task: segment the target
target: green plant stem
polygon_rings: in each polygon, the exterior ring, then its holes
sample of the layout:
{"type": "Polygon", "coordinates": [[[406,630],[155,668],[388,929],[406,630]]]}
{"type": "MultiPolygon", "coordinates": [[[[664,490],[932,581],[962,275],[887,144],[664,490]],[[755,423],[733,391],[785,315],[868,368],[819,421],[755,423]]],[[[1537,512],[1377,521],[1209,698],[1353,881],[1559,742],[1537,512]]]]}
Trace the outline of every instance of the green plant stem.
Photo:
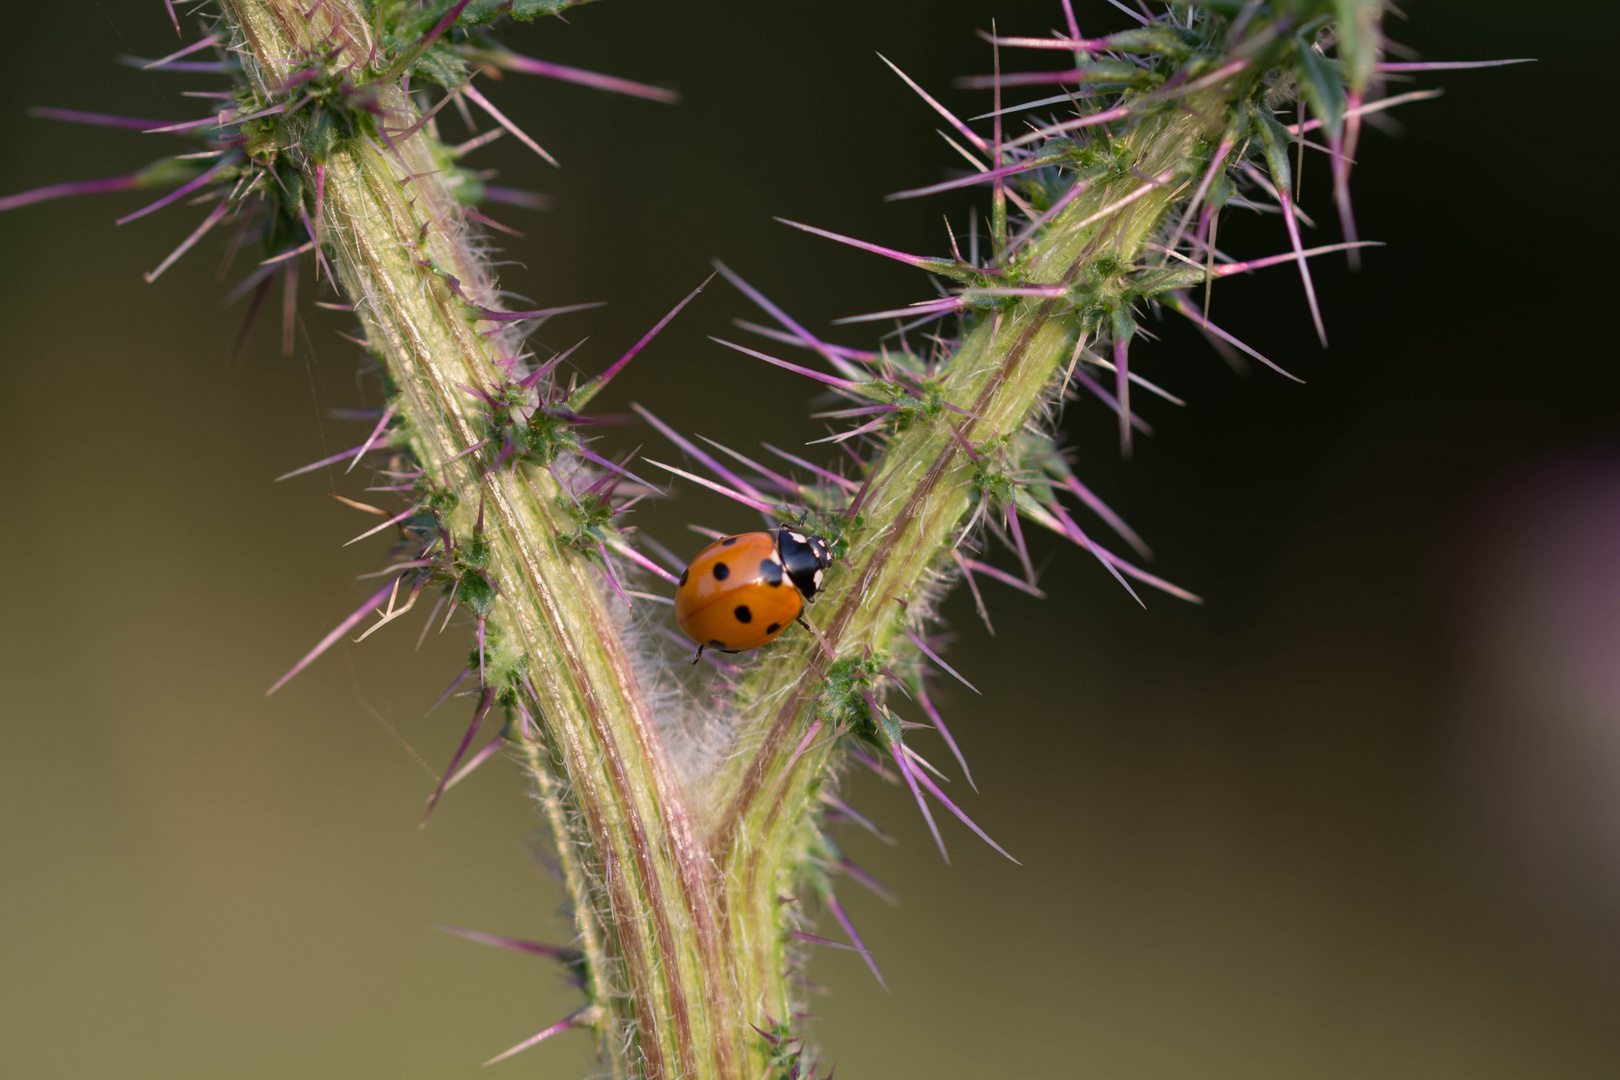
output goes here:
{"type": "MultiPolygon", "coordinates": [[[[343,287],[395,385],[414,454],[437,484],[454,496],[450,532],[465,542],[481,516],[490,547],[490,576],[500,593],[491,617],[492,632],[513,642],[543,715],[539,735],[524,737],[523,754],[536,778],[565,866],[585,954],[594,1027],[615,1076],[740,1078],[739,1037],[720,1025],[735,1012],[722,960],[709,864],[616,627],[620,624],[586,557],[560,540],[573,529],[560,508],[565,494],[546,469],[524,464],[494,472],[465,451],[480,439],[475,400],[460,386],[492,386],[501,379],[495,355],[442,275],[454,275],[469,298],[496,308],[490,272],[469,244],[466,217],[439,177],[425,133],[395,141],[398,161],[366,139],[347,139],[324,162],[322,229],[343,287]]],[[[369,55],[370,34],[356,0],[329,0],[306,19],[296,0],[231,0],[229,10],[252,56],[252,76],[268,98],[309,47],[338,28],[352,57],[369,55]]],[[[386,86],[381,97],[390,128],[405,129],[418,115],[399,86],[386,86]]],[[[314,190],[314,162],[302,161],[306,184],[314,190]]]]}
{"type": "MultiPolygon", "coordinates": [[[[831,573],[816,607],[834,658],[883,657],[905,627],[921,630],[929,589],[947,569],[965,520],[976,503],[975,464],[962,449],[963,442],[990,449],[1038,415],[1056,379],[1085,340],[1085,326],[1063,300],[1041,298],[1016,302],[982,323],[965,339],[948,370],[942,397],[973,414],[916,426],[894,438],[878,466],[860,526],[851,533],[848,559],[831,573]]],[[[754,753],[738,759],[723,783],[726,807],[718,826],[716,849],[726,873],[727,943],[746,943],[752,964],[741,976],[744,998],[763,997],[780,1016],[788,1012],[793,995],[779,975],[787,962],[775,897],[791,893],[815,830],[808,813],[837,749],[832,742],[795,758],[832,660],[816,642],[802,642],[789,659],[758,667],[742,688],[743,701],[763,711],[764,732],[754,753]]],[[[1145,183],[1129,173],[1095,185],[1072,202],[1020,264],[1030,281],[1073,283],[1104,258],[1129,266],[1192,179],[1206,169],[1225,103],[1217,99],[1137,127],[1120,154],[1142,177],[1168,176],[1137,199],[1111,210],[1145,183]]]]}

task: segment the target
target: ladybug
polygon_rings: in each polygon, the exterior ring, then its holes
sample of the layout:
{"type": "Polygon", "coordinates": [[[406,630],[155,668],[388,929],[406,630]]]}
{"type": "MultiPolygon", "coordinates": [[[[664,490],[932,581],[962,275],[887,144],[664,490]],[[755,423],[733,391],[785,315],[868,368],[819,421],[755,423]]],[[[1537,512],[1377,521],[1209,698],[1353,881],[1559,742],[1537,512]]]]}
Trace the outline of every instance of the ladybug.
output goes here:
{"type": "Polygon", "coordinates": [[[698,659],[706,647],[732,653],[754,649],[773,641],[790,623],[801,620],[804,604],[817,594],[833,558],[826,539],[805,533],[795,525],[781,524],[774,533],[761,531],[723,537],[703,549],[680,576],[675,598],[675,617],[682,631],[699,643],[698,659]]]}

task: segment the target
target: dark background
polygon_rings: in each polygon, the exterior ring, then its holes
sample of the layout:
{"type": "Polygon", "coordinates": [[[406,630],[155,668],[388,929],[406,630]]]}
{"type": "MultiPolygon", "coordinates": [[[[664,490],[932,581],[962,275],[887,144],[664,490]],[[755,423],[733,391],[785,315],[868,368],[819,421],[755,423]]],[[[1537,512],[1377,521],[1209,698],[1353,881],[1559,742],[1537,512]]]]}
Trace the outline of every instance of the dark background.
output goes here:
{"type": "MultiPolygon", "coordinates": [[[[1263,372],[1241,379],[1180,325],[1135,361],[1191,404],[1142,406],[1158,432],[1127,466],[1112,452],[1112,420],[1090,403],[1067,416],[1086,477],[1155,545],[1157,570],[1208,598],[1202,608],[1150,594],[1142,611],[1082,553],[1035,539],[1048,602],[989,585],[996,638],[953,597],[954,662],[985,692],[943,691],[982,791],[963,802],[1024,864],[1016,868],[952,825],[954,865],[942,866],[904,794],[854,777],[850,797],[903,839],[898,850],[852,836],[851,853],[905,896],[897,910],[852,889],[846,900],[894,989],[885,995],[849,953],[817,956],[819,1037],[843,1078],[1608,1077],[1620,1074],[1620,675],[1620,450],[1606,261],[1615,226],[1602,164],[1611,4],[1416,3],[1390,30],[1428,59],[1537,56],[1536,66],[1431,76],[1447,96],[1400,111],[1402,138],[1369,132],[1355,178],[1362,234],[1390,242],[1355,276],[1332,256],[1315,264],[1333,347],[1317,350],[1295,274],[1282,268],[1217,288],[1214,318],[1309,381],[1303,389],[1263,372]]],[[[414,826],[466,714],[460,702],[423,718],[467,647],[453,630],[412,654],[416,619],[328,656],[271,700],[262,691],[359,598],[386,542],[337,547],[367,522],[325,496],[365,482],[320,474],[273,486],[269,478],[364,437],[324,411],[367,404],[341,318],[311,313],[288,359],[269,318],[239,360],[228,352],[242,309],[221,310],[214,239],[150,287],[141,281],[199,216],[179,208],[115,229],[146,193],[41,205],[0,217],[0,546],[0,1077],[453,1077],[568,1012],[576,999],[546,963],[469,945],[427,928],[432,919],[556,941],[558,890],[529,857],[534,821],[511,766],[496,764],[452,792],[425,833],[414,826]]],[[[989,69],[976,26],[1038,34],[1062,19],[1046,0],[668,4],[615,0],[506,35],[518,51],[679,87],[677,109],[514,76],[488,93],[564,162],[560,172],[503,143],[476,159],[556,198],[551,215],[492,210],[530,235],[509,245],[505,284],[548,305],[604,298],[612,306],[545,329],[552,346],[589,334],[584,370],[610,362],[722,257],[811,326],[931,295],[914,272],[774,226],[775,213],[920,252],[943,250],[939,213],[964,221],[968,198],[886,206],[883,193],[932,181],[953,165],[930,114],[872,55],[878,49],[965,113],[989,108],[949,80],[989,69]]],[[[17,10],[0,125],[0,193],[132,169],[171,147],[159,138],[26,119],[33,103],[181,119],[216,78],[135,72],[111,60],[175,47],[158,0],[103,0],[17,10]]],[[[747,303],[717,283],[612,387],[610,409],[630,399],[739,447],[812,438],[804,383],[707,344],[747,303]]],[[[687,520],[741,529],[747,516],[689,491],[642,522],[684,553],[696,548],[687,520]]],[[[572,1033],[497,1069],[566,1078],[588,1070],[586,1038],[572,1033]]],[[[1234,216],[1222,244],[1249,256],[1283,250],[1281,227],[1234,216]]],[[[1304,177],[1320,243],[1335,240],[1323,158],[1304,177]]],[[[1099,0],[1082,0],[1082,29],[1100,34],[1129,24],[1099,0]]]]}

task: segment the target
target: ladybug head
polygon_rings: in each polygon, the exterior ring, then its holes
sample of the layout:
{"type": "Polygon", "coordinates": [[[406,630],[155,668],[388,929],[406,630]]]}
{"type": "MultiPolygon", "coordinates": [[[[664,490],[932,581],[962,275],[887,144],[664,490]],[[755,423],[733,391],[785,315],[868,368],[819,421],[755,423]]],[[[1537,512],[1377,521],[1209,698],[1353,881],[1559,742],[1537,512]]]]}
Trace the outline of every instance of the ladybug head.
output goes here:
{"type": "Polygon", "coordinates": [[[818,593],[823,581],[823,571],[833,563],[830,548],[823,537],[805,534],[797,525],[781,524],[777,532],[777,548],[785,573],[799,592],[808,600],[818,593]]]}

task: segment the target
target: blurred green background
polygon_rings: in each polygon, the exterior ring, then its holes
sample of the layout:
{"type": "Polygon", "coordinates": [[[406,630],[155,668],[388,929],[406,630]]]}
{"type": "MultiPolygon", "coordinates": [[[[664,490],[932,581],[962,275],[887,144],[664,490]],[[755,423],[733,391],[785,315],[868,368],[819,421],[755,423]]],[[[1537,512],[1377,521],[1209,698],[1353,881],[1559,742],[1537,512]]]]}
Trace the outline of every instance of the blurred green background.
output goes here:
{"type": "MultiPolygon", "coordinates": [[[[1315,264],[1333,347],[1317,350],[1296,279],[1286,268],[1217,288],[1214,317],[1309,382],[1236,376],[1191,333],[1168,323],[1136,363],[1191,404],[1143,406],[1158,432],[1127,466],[1112,453],[1112,421],[1092,402],[1069,410],[1085,478],[1151,541],[1159,571],[1208,598],[1201,608],[1150,594],[1142,611],[1080,552],[1035,540],[1050,601],[992,590],[993,639],[956,596],[952,660],[985,692],[943,691],[981,790],[964,805],[1024,862],[1016,867],[952,827],[953,866],[942,865],[904,794],[855,776],[849,797],[903,840],[895,850],[852,835],[851,854],[904,896],[898,909],[851,889],[845,899],[894,990],[884,994],[850,953],[816,957],[818,1037],[842,1078],[1591,1078],[1620,1076],[1620,513],[1617,371],[1604,272],[1615,228],[1602,162],[1605,52],[1620,26],[1612,4],[1416,3],[1391,32],[1429,59],[1538,56],[1535,67],[1443,74],[1446,97],[1401,111],[1402,137],[1368,133],[1355,179],[1363,235],[1391,242],[1353,276],[1331,257],[1315,264]]],[[[358,599],[387,541],[339,549],[366,522],[325,494],[359,492],[361,476],[269,479],[364,437],[326,411],[369,404],[339,317],[310,311],[288,359],[269,317],[238,360],[228,354],[243,309],[221,309],[214,240],[149,287],[140,280],[194,224],[194,209],[112,226],[145,196],[44,204],[0,217],[0,546],[0,1077],[456,1077],[575,1007],[549,965],[435,933],[432,920],[557,941],[559,891],[531,854],[536,822],[510,765],[492,765],[449,795],[426,832],[415,824],[466,717],[463,702],[423,717],[468,646],[453,630],[414,653],[415,619],[327,656],[272,699],[263,690],[358,599]]],[[[930,114],[872,55],[878,49],[964,112],[989,108],[949,80],[989,69],[976,27],[1039,34],[1062,18],[1048,0],[673,4],[614,0],[506,35],[519,52],[679,87],[676,109],[513,77],[489,93],[564,162],[559,172],[502,143],[479,159],[556,198],[555,212],[492,211],[529,234],[507,245],[505,284],[548,305],[604,298],[611,306],[545,329],[552,346],[589,334],[584,369],[605,365],[723,258],[811,326],[930,295],[913,272],[773,225],[775,213],[915,251],[942,250],[941,212],[963,222],[970,199],[884,205],[883,193],[936,180],[953,163],[930,114]]],[[[153,137],[28,120],[29,104],[182,119],[217,79],[117,68],[117,53],[157,56],[175,46],[158,0],[18,6],[0,125],[0,193],[132,169],[169,147],[153,137]]],[[[804,383],[709,345],[748,304],[717,283],[615,383],[609,409],[639,399],[679,426],[746,446],[813,439],[804,383]]],[[[696,549],[685,522],[748,527],[745,514],[688,490],[641,522],[681,552],[696,549]]],[[[573,1032],[495,1068],[503,1074],[574,1078],[591,1068],[586,1037],[573,1032]]],[[[1286,245],[1275,220],[1233,223],[1222,245],[1255,256],[1286,245]]],[[[1335,240],[1323,161],[1307,163],[1305,203],[1335,240]]],[[[1082,28],[1099,34],[1128,24],[1100,0],[1080,0],[1082,28]]],[[[627,449],[652,435],[626,428],[609,440],[627,449]]]]}

